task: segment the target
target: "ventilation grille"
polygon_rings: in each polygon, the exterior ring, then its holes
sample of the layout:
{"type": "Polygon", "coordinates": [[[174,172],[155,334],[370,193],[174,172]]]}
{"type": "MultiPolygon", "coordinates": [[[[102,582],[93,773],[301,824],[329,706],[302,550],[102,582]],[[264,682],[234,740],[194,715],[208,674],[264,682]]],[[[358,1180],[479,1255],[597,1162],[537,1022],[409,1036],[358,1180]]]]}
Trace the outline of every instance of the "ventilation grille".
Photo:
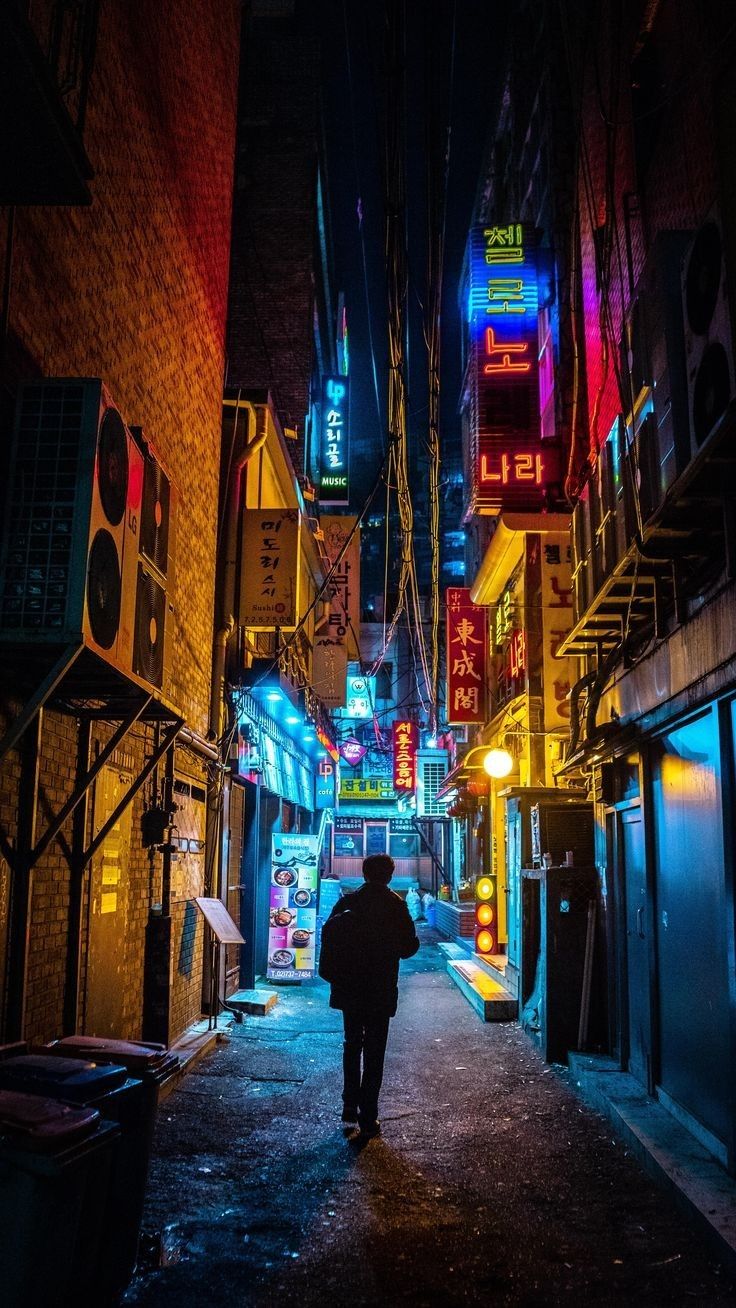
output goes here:
{"type": "Polygon", "coordinates": [[[0,584],[0,624],[5,630],[64,628],[69,583],[85,387],[66,384],[62,386],[26,386],[17,429],[17,449],[8,508],[6,564],[0,584]]]}
{"type": "Polygon", "coordinates": [[[443,761],[431,762],[423,760],[421,773],[422,779],[422,796],[421,800],[422,816],[432,817],[445,815],[445,805],[437,801],[437,794],[447,772],[447,764],[443,761]]]}

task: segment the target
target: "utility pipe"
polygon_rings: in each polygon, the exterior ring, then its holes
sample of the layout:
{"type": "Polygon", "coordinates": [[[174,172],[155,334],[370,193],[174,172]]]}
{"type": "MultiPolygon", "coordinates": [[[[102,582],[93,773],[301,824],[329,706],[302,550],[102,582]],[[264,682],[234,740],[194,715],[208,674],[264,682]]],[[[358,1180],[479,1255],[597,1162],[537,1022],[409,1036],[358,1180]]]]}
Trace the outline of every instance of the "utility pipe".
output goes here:
{"type": "Polygon", "coordinates": [[[223,615],[223,621],[215,636],[213,655],[213,668],[210,705],[210,734],[214,740],[219,741],[221,734],[224,694],[226,653],[228,644],[235,627],[235,580],[238,551],[238,521],[241,504],[241,487],[243,470],[255,454],[264,446],[268,431],[266,406],[257,408],[256,414],[250,404],[240,405],[238,400],[235,419],[234,442],[237,435],[237,414],[242,406],[250,416],[256,416],[256,432],[254,437],[235,458],[231,466],[225,513],[225,544],[222,580],[222,601],[220,610],[223,615]]]}

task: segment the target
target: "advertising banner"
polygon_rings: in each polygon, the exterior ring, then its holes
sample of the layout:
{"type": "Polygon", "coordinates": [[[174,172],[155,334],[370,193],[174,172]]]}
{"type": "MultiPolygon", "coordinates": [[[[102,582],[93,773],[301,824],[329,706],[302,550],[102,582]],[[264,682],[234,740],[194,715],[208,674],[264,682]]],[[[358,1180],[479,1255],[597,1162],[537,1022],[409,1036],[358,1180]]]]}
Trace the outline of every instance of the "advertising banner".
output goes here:
{"type": "Polygon", "coordinates": [[[273,980],[306,980],[314,975],[318,878],[319,845],[317,835],[273,834],[270,885],[267,978],[273,980]]]}
{"type": "Polygon", "coordinates": [[[577,676],[575,660],[570,658],[556,658],[556,652],[573,625],[570,535],[561,532],[546,534],[542,537],[542,588],[544,716],[545,731],[569,730],[570,716],[569,691],[577,676]]]}
{"type": "Polygon", "coordinates": [[[416,756],[419,743],[419,732],[417,724],[409,720],[396,720],[392,725],[393,755],[393,786],[398,793],[413,794],[416,788],[416,756]]]}
{"type": "Polygon", "coordinates": [[[315,632],[313,648],[313,687],[327,709],[341,708],[345,705],[348,656],[346,639],[336,635],[332,635],[323,629],[320,633],[315,632]]]}
{"type": "Polygon", "coordinates": [[[243,514],[243,558],[248,563],[242,568],[239,621],[246,627],[256,630],[295,629],[298,620],[299,558],[300,516],[297,509],[282,509],[268,510],[246,509],[243,514]]]}
{"type": "Polygon", "coordinates": [[[486,721],[487,645],[486,608],[471,603],[469,588],[452,587],[446,591],[446,634],[447,720],[449,725],[482,724],[486,721]]]}
{"type": "Polygon", "coordinates": [[[330,603],[327,617],[317,624],[315,634],[317,638],[338,640],[347,646],[348,658],[355,659],[360,658],[357,640],[360,629],[360,529],[353,530],[357,521],[356,516],[320,514],[320,525],[324,538],[325,551],[331,567],[340,561],[329,583],[328,592],[330,603]],[[349,544],[340,558],[349,537],[349,544]]]}

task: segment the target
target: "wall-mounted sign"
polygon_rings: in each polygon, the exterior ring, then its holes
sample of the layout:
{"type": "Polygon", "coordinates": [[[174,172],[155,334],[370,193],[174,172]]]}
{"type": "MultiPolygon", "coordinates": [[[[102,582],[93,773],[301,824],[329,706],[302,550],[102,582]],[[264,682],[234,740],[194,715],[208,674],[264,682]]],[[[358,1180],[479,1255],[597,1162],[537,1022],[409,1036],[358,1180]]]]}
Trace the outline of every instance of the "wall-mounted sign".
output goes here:
{"type": "Polygon", "coordinates": [[[573,625],[571,554],[569,534],[563,532],[546,534],[542,538],[541,568],[542,578],[541,593],[543,641],[544,723],[546,731],[568,730],[570,721],[570,688],[578,676],[575,658],[556,658],[558,647],[573,625]]]}
{"type": "Polygon", "coordinates": [[[243,516],[242,560],[239,622],[246,627],[257,630],[294,629],[298,622],[300,516],[298,510],[284,509],[259,510],[245,509],[243,516]]]}
{"type": "Polygon", "coordinates": [[[514,679],[520,678],[526,669],[527,664],[526,635],[524,629],[515,629],[511,635],[508,650],[509,668],[510,676],[514,679]]]}
{"type": "Polygon", "coordinates": [[[397,798],[390,778],[375,777],[366,779],[348,778],[341,778],[339,793],[340,801],[359,802],[391,802],[397,798]]]}
{"type": "Polygon", "coordinates": [[[336,815],[334,821],[334,830],[345,833],[362,833],[364,819],[350,815],[336,815]]]}
{"type": "Polygon", "coordinates": [[[322,504],[349,504],[349,379],[345,376],[331,376],[323,379],[319,458],[319,497],[322,504]]]}
{"type": "Polygon", "coordinates": [[[419,731],[417,723],[404,719],[398,719],[392,724],[393,780],[394,789],[399,793],[413,793],[416,788],[416,755],[419,744],[419,731]]]}
{"type": "Polygon", "coordinates": [[[561,471],[558,444],[540,439],[538,280],[534,230],[515,221],[473,226],[469,246],[470,285],[469,314],[471,373],[470,415],[471,443],[471,510],[538,509],[560,483],[561,471]]]}
{"type": "Polygon", "coordinates": [[[348,649],[344,638],[329,633],[329,619],[326,630],[315,631],[313,646],[313,662],[312,681],[314,689],[327,709],[343,708],[345,702],[348,649]]]}
{"type": "Polygon", "coordinates": [[[390,818],[389,825],[391,833],[411,833],[416,831],[416,824],[414,818],[390,818]]]}
{"type": "Polygon", "coordinates": [[[486,609],[471,602],[469,588],[456,588],[447,589],[446,598],[447,722],[452,725],[471,723],[480,724],[486,721],[487,648],[486,609]]]}
{"type": "Polygon", "coordinates": [[[367,752],[367,748],[358,741],[354,739],[347,739],[338,746],[340,755],[348,765],[354,768],[360,763],[367,752]]]}
{"type": "Polygon", "coordinates": [[[315,808],[319,810],[334,807],[336,802],[336,790],[337,764],[330,758],[324,758],[319,761],[315,771],[315,808]]]}
{"type": "Polygon", "coordinates": [[[348,676],[347,683],[346,711],[344,716],[355,719],[368,719],[372,717],[374,712],[376,679],[372,677],[358,676],[348,676]]]}
{"type": "Polygon", "coordinates": [[[279,833],[272,836],[267,977],[272,980],[292,980],[305,979],[314,975],[318,876],[319,841],[317,836],[279,833]]]}
{"type": "Polygon", "coordinates": [[[328,587],[329,604],[323,618],[316,623],[315,637],[338,641],[346,647],[349,659],[358,659],[360,655],[357,642],[360,625],[360,530],[356,525],[357,517],[346,515],[323,515],[320,519],[320,528],[323,534],[325,552],[330,565],[335,568],[328,587]]]}

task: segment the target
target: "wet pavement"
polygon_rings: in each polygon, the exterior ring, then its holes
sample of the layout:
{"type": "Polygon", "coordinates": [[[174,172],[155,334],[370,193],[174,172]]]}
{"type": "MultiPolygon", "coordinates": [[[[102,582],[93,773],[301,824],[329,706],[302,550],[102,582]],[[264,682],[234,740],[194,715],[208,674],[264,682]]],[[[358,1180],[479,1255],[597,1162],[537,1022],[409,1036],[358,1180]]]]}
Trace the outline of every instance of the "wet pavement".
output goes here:
{"type": "Polygon", "coordinates": [[[391,1025],[381,1106],[382,1136],[359,1149],[340,1128],[341,1017],[327,1008],[328,988],[320,982],[281,989],[279,1003],[267,1018],[250,1018],[230,1031],[230,1042],[202,1062],[161,1106],[145,1218],[147,1270],[141,1270],[125,1297],[125,1305],[329,1305],[555,1305],[560,1304],[713,1305],[736,1303],[734,1286],[678,1211],[612,1137],[606,1123],[577,1099],[566,1070],[547,1066],[515,1024],[483,1024],[448,978],[433,933],[424,928],[424,945],[415,959],[403,964],[399,1012],[391,1025]]]}

